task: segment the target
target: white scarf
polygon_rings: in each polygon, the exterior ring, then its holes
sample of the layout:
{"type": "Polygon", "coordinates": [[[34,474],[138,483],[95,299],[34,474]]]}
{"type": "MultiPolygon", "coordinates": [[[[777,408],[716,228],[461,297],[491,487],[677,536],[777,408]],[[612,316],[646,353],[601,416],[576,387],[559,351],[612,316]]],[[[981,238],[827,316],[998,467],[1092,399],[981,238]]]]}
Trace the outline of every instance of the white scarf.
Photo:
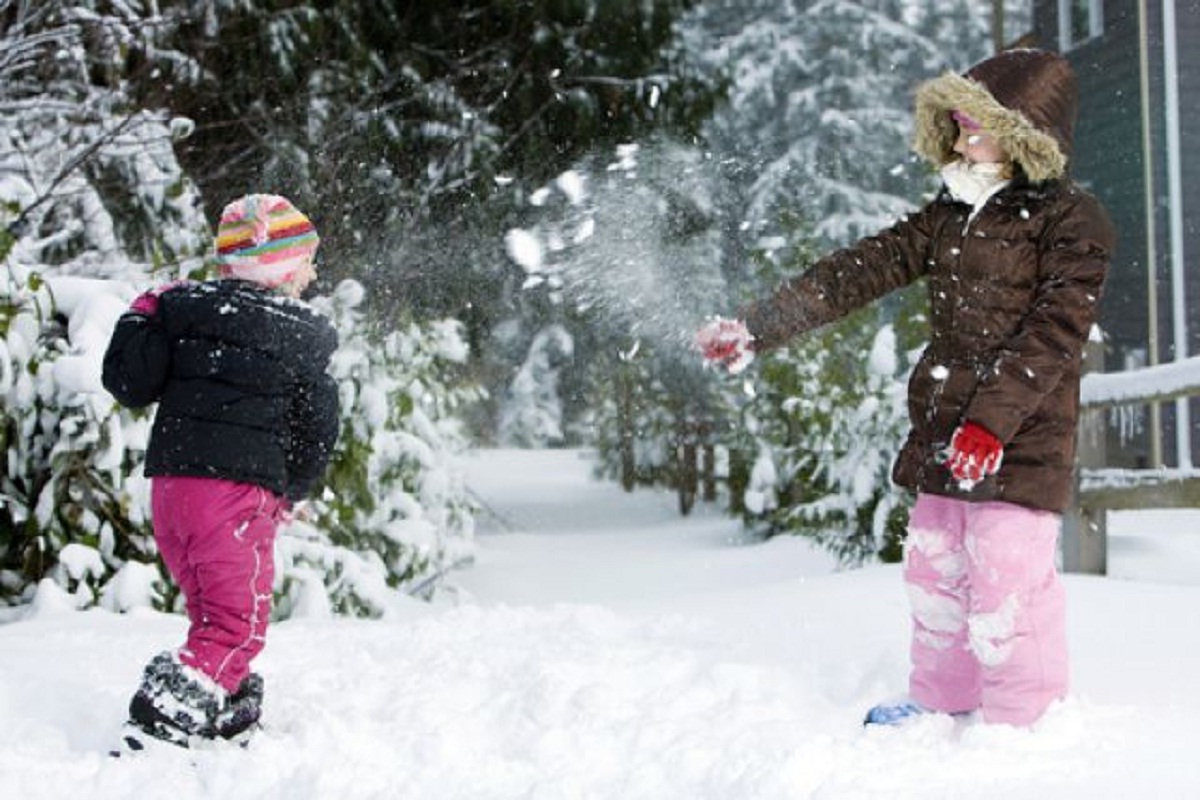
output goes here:
{"type": "Polygon", "coordinates": [[[972,206],[973,210],[972,216],[983,206],[990,197],[1009,183],[1008,179],[1001,177],[1006,165],[999,163],[979,163],[969,164],[963,160],[956,160],[941,167],[941,176],[948,190],[955,199],[972,206]]]}

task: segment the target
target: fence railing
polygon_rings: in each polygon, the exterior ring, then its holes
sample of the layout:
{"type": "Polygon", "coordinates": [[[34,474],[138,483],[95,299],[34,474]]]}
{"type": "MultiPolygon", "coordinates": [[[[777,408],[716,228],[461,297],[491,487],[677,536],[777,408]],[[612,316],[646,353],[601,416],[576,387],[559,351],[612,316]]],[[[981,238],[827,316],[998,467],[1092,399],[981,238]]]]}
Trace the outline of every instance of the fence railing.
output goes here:
{"type": "MultiPolygon", "coordinates": [[[[1081,384],[1081,413],[1077,445],[1077,486],[1075,507],[1063,517],[1063,567],[1065,571],[1098,574],[1107,573],[1107,512],[1111,510],[1200,507],[1200,470],[1163,468],[1139,469],[1106,468],[1106,416],[1112,408],[1161,402],[1200,394],[1200,356],[1170,363],[1117,373],[1088,372],[1081,384]]],[[[1099,345],[1089,346],[1087,362],[1092,369],[1101,368],[1102,354],[1099,345]]]]}

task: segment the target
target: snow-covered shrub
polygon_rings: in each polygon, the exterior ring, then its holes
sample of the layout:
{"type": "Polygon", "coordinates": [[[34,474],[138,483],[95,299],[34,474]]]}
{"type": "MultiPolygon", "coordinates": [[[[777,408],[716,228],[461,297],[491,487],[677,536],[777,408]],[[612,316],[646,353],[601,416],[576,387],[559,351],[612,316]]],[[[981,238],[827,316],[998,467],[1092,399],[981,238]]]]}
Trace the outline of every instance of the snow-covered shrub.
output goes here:
{"type": "Polygon", "coordinates": [[[7,280],[0,284],[0,441],[7,457],[0,478],[0,602],[24,602],[40,579],[49,576],[70,593],[81,608],[103,600],[103,586],[129,561],[153,561],[155,553],[145,511],[144,482],[140,477],[138,451],[144,447],[145,417],[117,411],[111,398],[98,389],[100,364],[111,326],[125,305],[114,282],[74,278],[48,279],[8,263],[7,280]]]}
{"type": "Polygon", "coordinates": [[[797,340],[792,346],[762,358],[754,401],[745,410],[747,430],[756,438],[758,458],[746,499],[747,519],[765,524],[768,533],[797,533],[815,538],[849,565],[875,559],[898,561],[909,501],[906,493],[891,483],[891,466],[907,434],[906,377],[911,365],[894,327],[871,310],[797,340]]]}
{"type": "Polygon", "coordinates": [[[293,524],[278,539],[278,554],[282,567],[278,586],[279,614],[333,612],[372,616],[386,613],[403,593],[425,593],[445,570],[471,556],[473,527],[472,506],[453,459],[466,445],[458,417],[463,404],[476,398],[473,390],[455,386],[454,373],[468,355],[460,324],[453,320],[399,327],[389,331],[369,331],[362,317],[363,286],[353,280],[343,281],[330,296],[313,301],[333,319],[341,341],[330,368],[340,387],[341,432],[322,497],[315,503],[311,519],[293,524]]]}

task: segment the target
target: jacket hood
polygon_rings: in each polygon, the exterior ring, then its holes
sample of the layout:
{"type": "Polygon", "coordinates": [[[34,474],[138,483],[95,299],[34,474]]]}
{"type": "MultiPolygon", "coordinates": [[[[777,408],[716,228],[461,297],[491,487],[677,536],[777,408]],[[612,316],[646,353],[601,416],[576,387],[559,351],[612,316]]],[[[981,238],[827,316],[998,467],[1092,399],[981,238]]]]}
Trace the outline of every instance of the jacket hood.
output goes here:
{"type": "Polygon", "coordinates": [[[1061,178],[1066,174],[1078,104],[1078,96],[1074,74],[1068,62],[1058,54],[1036,49],[1016,49],[1002,52],[975,65],[962,75],[948,72],[921,85],[916,94],[916,129],[913,147],[918,154],[939,168],[957,157],[952,149],[959,131],[950,115],[953,110],[960,110],[979,122],[997,141],[1033,182],[1061,178]]]}

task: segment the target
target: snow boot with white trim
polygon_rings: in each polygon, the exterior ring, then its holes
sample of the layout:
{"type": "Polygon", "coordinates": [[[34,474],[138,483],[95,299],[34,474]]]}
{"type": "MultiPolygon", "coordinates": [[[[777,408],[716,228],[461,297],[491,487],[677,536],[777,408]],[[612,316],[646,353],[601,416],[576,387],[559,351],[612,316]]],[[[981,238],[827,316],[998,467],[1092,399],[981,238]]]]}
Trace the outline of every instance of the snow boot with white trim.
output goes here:
{"type": "MultiPolygon", "coordinates": [[[[189,747],[200,741],[213,739],[217,734],[214,720],[226,701],[224,690],[204,674],[180,662],[174,653],[164,652],[154,657],[145,667],[142,682],[132,699],[129,708],[130,726],[154,738],[182,747],[189,747]]],[[[135,735],[132,731],[126,735],[126,740],[135,735]]],[[[127,741],[131,749],[142,749],[135,746],[127,741]]]]}

